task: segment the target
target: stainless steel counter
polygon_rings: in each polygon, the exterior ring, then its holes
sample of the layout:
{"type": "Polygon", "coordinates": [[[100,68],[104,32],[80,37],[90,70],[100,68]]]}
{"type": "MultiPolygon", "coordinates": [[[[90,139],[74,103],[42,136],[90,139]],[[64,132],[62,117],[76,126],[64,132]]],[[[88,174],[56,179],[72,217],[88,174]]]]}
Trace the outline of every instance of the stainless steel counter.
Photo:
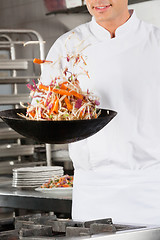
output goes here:
{"type": "Polygon", "coordinates": [[[2,181],[0,177],[0,207],[4,207],[18,209],[24,209],[35,210],[57,212],[70,214],[71,212],[71,208],[72,200],[71,196],[55,195],[55,196],[51,194],[46,194],[32,190],[24,190],[13,188],[12,187],[11,180],[2,181]]]}

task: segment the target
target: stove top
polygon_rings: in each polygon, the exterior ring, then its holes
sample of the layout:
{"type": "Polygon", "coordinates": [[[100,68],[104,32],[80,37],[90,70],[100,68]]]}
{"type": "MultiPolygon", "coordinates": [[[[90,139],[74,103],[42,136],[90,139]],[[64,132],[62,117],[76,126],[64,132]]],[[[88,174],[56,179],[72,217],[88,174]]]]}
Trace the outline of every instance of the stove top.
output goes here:
{"type": "Polygon", "coordinates": [[[70,219],[60,219],[55,216],[57,215],[43,214],[34,214],[32,215],[20,216],[13,219],[7,219],[0,222],[0,240],[19,240],[17,239],[26,240],[54,240],[59,239],[63,240],[72,239],[87,239],[91,238],[94,240],[106,240],[115,239],[122,240],[120,239],[127,240],[160,240],[160,227],[156,226],[144,226],[128,224],[117,224],[113,223],[111,218],[102,219],[98,220],[82,222],[78,221],[74,221],[70,219]]]}

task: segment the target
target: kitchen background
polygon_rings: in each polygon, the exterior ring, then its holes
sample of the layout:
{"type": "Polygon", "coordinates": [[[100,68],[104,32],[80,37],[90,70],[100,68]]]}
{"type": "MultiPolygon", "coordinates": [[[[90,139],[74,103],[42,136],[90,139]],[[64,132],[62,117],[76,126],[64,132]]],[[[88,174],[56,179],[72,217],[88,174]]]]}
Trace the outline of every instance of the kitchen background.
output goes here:
{"type": "MultiPolygon", "coordinates": [[[[73,28],[90,20],[91,18],[90,14],[84,9],[85,5],[84,1],[80,0],[0,0],[0,29],[3,30],[7,29],[12,30],[33,30],[40,34],[45,42],[44,51],[44,57],[45,57],[53,43],[59,36],[73,28]],[[76,12],[74,10],[76,6],[80,6],[76,12]]],[[[46,164],[46,150],[45,145],[33,142],[29,139],[13,139],[17,136],[15,135],[11,137],[11,131],[8,133],[6,129],[4,131],[4,125],[1,121],[0,126],[0,174],[11,174],[13,168],[17,165],[16,158],[20,164],[24,157],[24,159],[33,163],[32,159],[37,159],[39,163],[42,159],[42,164],[46,164]],[[20,150],[20,146],[16,146],[18,140],[18,145],[29,145],[30,147],[27,146],[26,154],[24,149],[20,150]]],[[[160,27],[160,0],[145,1],[141,0],[129,0],[129,8],[132,8],[136,10],[138,16],[142,19],[155,25],[160,27]]],[[[57,164],[57,161],[65,167],[66,171],[72,171],[73,167],[68,154],[68,147],[65,143],[64,145],[53,145],[49,147],[51,164],[57,164]]],[[[24,47],[18,47],[15,44],[15,54],[17,59],[26,58],[32,59],[39,56],[39,52],[35,45],[30,48],[28,46],[24,47]]],[[[9,95],[13,93],[13,84],[4,84],[2,79],[0,87],[0,94],[2,101],[0,99],[0,110],[1,110],[13,107],[12,105],[7,105],[4,102],[4,95],[9,95]]],[[[26,71],[22,70],[16,71],[16,75],[15,74],[14,70],[6,69],[4,70],[2,66],[0,72],[2,78],[7,75],[8,76],[26,76],[26,71]]],[[[41,71],[40,69],[32,66],[27,69],[27,75],[35,75],[39,76],[41,71]]],[[[19,94],[28,92],[26,84],[18,84],[16,90],[19,94]]],[[[5,48],[1,48],[0,51],[0,58],[10,58],[9,54],[5,48]]],[[[12,36],[15,42],[20,38],[21,34],[17,34],[16,36],[12,36]]],[[[2,39],[4,41],[3,36],[2,39]]]]}
{"type": "MultiPolygon", "coordinates": [[[[13,108],[25,97],[18,94],[29,94],[26,84],[39,76],[41,71],[41,69],[33,64],[32,63],[33,58],[39,58],[39,45],[29,45],[23,48],[23,44],[16,44],[17,41],[27,41],[31,40],[31,32],[25,39],[25,35],[21,40],[22,33],[17,32],[22,30],[31,31],[35,31],[40,34],[45,43],[44,48],[44,59],[52,45],[59,36],[79,25],[91,20],[91,16],[86,10],[84,5],[76,10],[70,8],[73,7],[84,4],[84,0],[0,0],[0,111],[6,109],[13,108]],[[15,63],[18,69],[11,68],[5,66],[4,62],[10,66],[11,62],[11,55],[13,59],[24,60],[17,64],[26,64],[27,68],[24,66],[23,68],[15,63]],[[11,54],[10,49],[3,43],[11,40],[15,41],[14,50],[11,54]],[[60,8],[56,13],[53,8],[60,8]],[[16,105],[14,98],[17,93],[16,105]],[[67,3],[68,10],[66,8],[65,3],[67,3]],[[6,29],[9,33],[4,33],[6,29]],[[17,34],[12,34],[13,30],[17,34]]],[[[0,183],[1,199],[3,196],[3,191],[9,178],[12,179],[13,168],[28,167],[50,165],[63,166],[65,174],[73,175],[73,166],[70,158],[69,157],[67,144],[58,144],[46,145],[23,137],[16,133],[0,120],[0,183]]],[[[157,26],[160,27],[160,0],[129,0],[129,9],[135,9],[137,14],[140,18],[157,26]]],[[[13,209],[8,205],[9,209],[1,206],[7,206],[2,204],[0,207],[0,220],[15,214],[15,209],[13,209]]],[[[28,213],[28,210],[19,209],[18,206],[16,214],[19,215],[28,213]]],[[[6,204],[8,204],[10,195],[6,195],[6,204]]],[[[14,195],[18,195],[18,191],[14,193],[10,193],[14,195]]],[[[2,222],[0,221],[0,233],[2,222]]],[[[11,186],[11,182],[9,179],[9,183],[11,186]]]]}
{"type": "MultiPolygon", "coordinates": [[[[70,10],[65,11],[66,9],[63,1],[59,0],[0,0],[0,31],[11,30],[33,30],[39,33],[45,42],[44,56],[45,56],[56,39],[64,33],[75,27],[88,21],[92,18],[87,11],[82,8],[78,8],[78,12],[70,10]],[[60,5],[63,5],[61,13],[58,11],[55,13],[52,8],[60,5]],[[59,5],[55,5],[56,2],[59,5]]],[[[12,169],[18,167],[44,165],[46,164],[46,146],[42,143],[38,143],[29,139],[25,139],[13,132],[1,121],[0,124],[0,176],[12,175],[12,169]]],[[[8,59],[10,54],[6,48],[0,48],[0,110],[6,109],[12,107],[12,101],[7,105],[4,101],[5,97],[13,94],[13,84],[4,84],[4,77],[26,76],[26,72],[21,69],[19,71],[12,69],[3,69],[2,64],[3,59],[8,59]]],[[[160,27],[160,0],[144,1],[133,0],[128,2],[131,3],[128,8],[135,9],[138,16],[142,19],[155,25],[160,27]]],[[[73,174],[73,166],[68,154],[68,144],[58,145],[54,145],[48,146],[48,153],[50,150],[50,154],[51,165],[61,165],[65,168],[65,173],[73,174]]],[[[28,58],[32,59],[39,56],[38,50],[36,45],[29,49],[29,46],[23,47],[17,47],[17,44],[15,48],[17,59],[28,58]]],[[[40,68],[36,68],[31,65],[27,73],[29,75],[40,75],[40,68]]],[[[18,84],[17,89],[18,93],[28,93],[27,91],[26,84],[18,84]]],[[[68,4],[76,6],[77,3],[81,3],[81,0],[67,0],[68,4]]],[[[16,36],[11,35],[15,41],[19,40],[21,35],[17,33],[16,36]]],[[[0,36],[0,41],[6,41],[6,37],[1,35],[0,36]]],[[[0,214],[2,211],[0,208],[0,214]]]]}
{"type": "MultiPolygon", "coordinates": [[[[88,21],[92,18],[85,8],[85,3],[81,0],[0,0],[0,30],[28,30],[35,31],[40,34],[42,38],[45,42],[44,47],[44,58],[55,40],[64,33],[75,27],[88,21]],[[75,13],[75,9],[78,5],[78,9],[75,13]]],[[[31,165],[35,164],[35,158],[38,163],[46,164],[46,148],[44,144],[35,143],[29,139],[18,139],[16,134],[11,135],[11,133],[1,121],[0,126],[0,174],[11,174],[14,167],[21,163],[23,165],[23,160],[31,165]],[[21,146],[23,150],[19,150],[21,146]]],[[[129,8],[135,9],[138,16],[142,19],[155,25],[160,27],[160,0],[145,1],[141,0],[129,0],[129,8]]],[[[64,144],[65,145],[55,145],[49,146],[48,152],[52,153],[49,156],[51,164],[60,164],[64,166],[66,170],[72,172],[73,167],[68,154],[68,145],[64,144]]],[[[23,47],[24,46],[19,47],[17,43],[15,46],[15,54],[17,59],[28,58],[32,59],[39,56],[37,45],[23,47]]],[[[39,77],[41,70],[30,64],[27,73],[23,70],[19,69],[19,71],[14,72],[14,70],[6,69],[4,70],[2,66],[0,72],[2,78],[5,76],[17,76],[35,75],[39,77]]],[[[2,101],[0,99],[0,110],[11,108],[14,105],[7,105],[4,99],[4,95],[6,96],[13,94],[15,90],[13,90],[13,84],[4,84],[2,79],[0,87],[0,94],[2,101]]],[[[27,93],[29,92],[25,84],[17,84],[17,93],[27,93]]],[[[0,51],[0,58],[10,58],[8,50],[1,48],[0,51]]],[[[16,41],[20,39],[21,35],[17,33],[18,34],[9,36],[16,41]]],[[[2,41],[7,40],[2,37],[2,41]]]]}

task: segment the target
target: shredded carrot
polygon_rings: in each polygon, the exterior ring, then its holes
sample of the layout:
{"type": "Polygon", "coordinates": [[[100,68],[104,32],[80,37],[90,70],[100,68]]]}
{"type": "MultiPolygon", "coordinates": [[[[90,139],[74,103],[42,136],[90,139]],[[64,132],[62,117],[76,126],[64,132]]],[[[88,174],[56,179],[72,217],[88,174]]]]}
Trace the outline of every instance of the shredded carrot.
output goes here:
{"type": "Polygon", "coordinates": [[[75,97],[83,100],[84,96],[81,94],[80,94],[73,90],[70,91],[71,95],[75,96],[75,97]]]}
{"type": "Polygon", "coordinates": [[[57,101],[56,99],[53,109],[53,111],[56,115],[58,113],[59,99],[57,97],[57,101]]]}
{"type": "Polygon", "coordinates": [[[68,98],[69,97],[65,97],[64,100],[67,106],[67,109],[70,111],[72,111],[73,107],[68,98]]]}
{"type": "Polygon", "coordinates": [[[42,84],[39,84],[38,88],[40,89],[38,90],[43,90],[48,91],[49,90],[49,86],[46,86],[42,84]]]}
{"type": "Polygon", "coordinates": [[[86,66],[87,64],[82,56],[81,57],[81,58],[83,61],[86,66]]]}
{"type": "Polygon", "coordinates": [[[55,98],[53,102],[53,104],[49,112],[49,116],[50,115],[54,112],[54,106],[57,99],[56,95],[55,98]]]}
{"type": "Polygon", "coordinates": [[[80,113],[79,117],[82,118],[83,116],[83,109],[80,113]]]}
{"type": "Polygon", "coordinates": [[[63,187],[67,188],[65,187],[72,187],[70,185],[66,184],[65,184],[61,187],[65,188],[63,187]]]}
{"type": "Polygon", "coordinates": [[[77,92],[68,88],[67,85],[66,87],[64,82],[61,86],[61,89],[68,90],[71,94],[71,95],[75,96],[75,97],[83,100],[84,96],[81,94],[80,94],[77,92]]]}
{"type": "Polygon", "coordinates": [[[52,91],[55,93],[62,95],[71,96],[72,95],[69,91],[61,89],[55,89],[55,87],[52,91]]]}
{"type": "Polygon", "coordinates": [[[65,82],[60,85],[60,89],[67,90],[68,90],[68,87],[64,85],[68,82],[65,82]]]}
{"type": "Polygon", "coordinates": [[[34,119],[35,115],[35,111],[30,111],[28,114],[31,115],[34,119]]]}
{"type": "Polygon", "coordinates": [[[85,68],[80,67],[85,73],[88,77],[90,80],[90,77],[88,73],[89,72],[84,69],[85,68]]]}
{"type": "MultiPolygon", "coordinates": [[[[61,83],[60,89],[52,88],[50,86],[50,91],[54,91],[52,92],[62,95],[71,96],[71,95],[75,96],[75,97],[83,100],[84,96],[75,91],[70,89],[63,83],[62,85],[61,83]]],[[[40,84],[39,87],[40,91],[41,90],[49,91],[49,86],[46,86],[42,84],[40,84]]]]}
{"type": "Polygon", "coordinates": [[[34,58],[33,63],[41,64],[47,62],[48,63],[52,63],[53,61],[42,60],[40,59],[34,58]]]}
{"type": "Polygon", "coordinates": [[[62,85],[62,88],[64,85],[64,88],[66,83],[67,85],[68,81],[66,81],[60,84],[60,89],[62,85]]]}

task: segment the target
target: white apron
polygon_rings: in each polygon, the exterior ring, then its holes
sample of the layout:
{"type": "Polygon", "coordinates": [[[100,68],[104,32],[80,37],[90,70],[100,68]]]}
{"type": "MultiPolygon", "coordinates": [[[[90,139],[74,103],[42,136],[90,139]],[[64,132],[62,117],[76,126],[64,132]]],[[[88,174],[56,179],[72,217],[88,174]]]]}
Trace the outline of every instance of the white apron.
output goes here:
{"type": "MultiPolygon", "coordinates": [[[[86,82],[80,79],[83,88],[88,87],[98,95],[101,103],[100,107],[117,111],[118,115],[103,129],[93,136],[76,143],[70,144],[69,149],[70,154],[75,169],[74,180],[72,218],[78,220],[87,220],[111,217],[114,222],[120,222],[150,224],[160,224],[160,30],[139,20],[134,12],[130,19],[123,25],[116,30],[116,37],[111,39],[110,34],[96,23],[94,19],[89,23],[82,25],[74,30],[78,37],[83,40],[87,36],[88,41],[91,45],[83,51],[88,57],[88,66],[91,79],[86,82]]],[[[52,60],[57,49],[61,49],[61,54],[66,53],[63,44],[69,32],[59,39],[51,49],[47,58],[52,60]]],[[[74,47],[74,41],[71,40],[70,48],[74,47]]]]}

